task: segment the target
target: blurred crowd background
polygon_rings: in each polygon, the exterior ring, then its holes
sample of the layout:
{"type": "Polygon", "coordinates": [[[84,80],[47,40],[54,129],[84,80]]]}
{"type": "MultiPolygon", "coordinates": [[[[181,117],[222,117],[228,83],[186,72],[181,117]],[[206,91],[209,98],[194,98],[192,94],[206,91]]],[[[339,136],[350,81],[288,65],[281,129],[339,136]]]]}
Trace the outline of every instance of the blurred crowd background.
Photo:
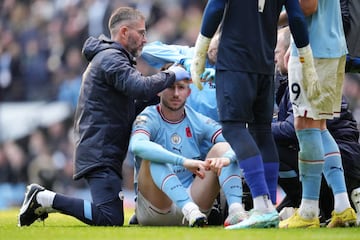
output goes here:
{"type": "MultiPolygon", "coordinates": [[[[81,81],[81,75],[86,65],[81,55],[81,49],[84,42],[89,36],[109,35],[107,23],[112,10],[121,6],[133,6],[142,11],[147,18],[147,42],[158,40],[168,44],[194,45],[200,26],[202,14],[207,0],[140,0],[136,1],[122,0],[1,0],[0,5],[0,193],[0,210],[21,205],[27,183],[35,182],[55,191],[66,194],[72,194],[85,199],[90,197],[84,181],[72,181],[73,162],[72,161],[74,144],[72,135],[73,117],[81,81]]],[[[359,100],[360,96],[360,79],[358,74],[348,74],[345,82],[344,93],[349,96],[351,108],[360,124],[359,100]]],[[[132,161],[126,161],[124,167],[124,188],[131,191],[133,187],[132,161]]],[[[145,76],[157,71],[146,65],[139,57],[137,67],[145,76]]]]}

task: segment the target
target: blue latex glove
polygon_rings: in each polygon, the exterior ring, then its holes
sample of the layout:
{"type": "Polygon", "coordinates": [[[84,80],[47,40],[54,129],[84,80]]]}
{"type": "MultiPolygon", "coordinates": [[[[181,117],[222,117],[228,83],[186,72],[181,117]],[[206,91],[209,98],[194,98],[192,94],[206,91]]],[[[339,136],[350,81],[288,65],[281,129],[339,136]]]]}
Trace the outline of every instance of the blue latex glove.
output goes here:
{"type": "Polygon", "coordinates": [[[210,81],[214,81],[215,79],[215,69],[211,68],[205,68],[205,69],[201,76],[199,77],[203,80],[201,81],[206,81],[206,82],[210,81]]]}
{"type": "Polygon", "coordinates": [[[184,66],[187,71],[190,72],[190,68],[192,61],[191,59],[182,59],[180,62],[180,64],[184,66]]]}
{"type": "Polygon", "coordinates": [[[188,80],[190,79],[190,73],[183,68],[184,67],[174,65],[172,66],[167,70],[174,72],[175,74],[175,79],[176,77],[175,81],[188,80]]]}

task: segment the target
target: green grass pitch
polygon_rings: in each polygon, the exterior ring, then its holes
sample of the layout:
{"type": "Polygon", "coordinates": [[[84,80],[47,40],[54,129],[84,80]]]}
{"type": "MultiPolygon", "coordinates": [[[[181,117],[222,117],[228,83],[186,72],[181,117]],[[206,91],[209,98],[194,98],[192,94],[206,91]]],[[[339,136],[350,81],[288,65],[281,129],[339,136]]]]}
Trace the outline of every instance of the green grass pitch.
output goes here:
{"type": "Polygon", "coordinates": [[[303,240],[320,239],[333,240],[360,239],[360,227],[329,229],[324,228],[316,229],[255,229],[231,230],[225,230],[220,226],[210,226],[203,228],[173,227],[150,227],[128,226],[128,221],[133,212],[132,208],[125,211],[125,225],[122,227],[95,227],[86,225],[74,218],[57,213],[51,214],[44,222],[36,222],[32,225],[28,227],[17,227],[17,219],[18,209],[0,211],[0,240],[14,240],[18,239],[35,240],[40,240],[44,239],[49,240],[70,239],[68,240],[83,239],[97,239],[101,240],[110,239],[141,239],[148,240],[153,239],[162,240],[185,240],[189,239],[200,240],[208,240],[217,239],[226,240],[230,239],[247,240],[274,240],[279,239],[294,240],[299,239],[303,240]]]}

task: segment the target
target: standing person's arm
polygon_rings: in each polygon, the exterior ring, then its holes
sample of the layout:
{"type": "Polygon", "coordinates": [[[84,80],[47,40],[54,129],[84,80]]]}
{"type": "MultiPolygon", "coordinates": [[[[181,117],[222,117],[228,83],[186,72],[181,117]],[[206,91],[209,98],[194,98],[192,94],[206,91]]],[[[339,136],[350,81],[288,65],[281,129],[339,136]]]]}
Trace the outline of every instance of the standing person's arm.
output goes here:
{"type": "Polygon", "coordinates": [[[205,37],[208,38],[212,38],[221,22],[224,12],[226,6],[227,0],[209,0],[204,11],[204,12],[201,25],[200,34],[205,37]]]}
{"type": "Polygon", "coordinates": [[[193,83],[197,86],[197,88],[201,90],[203,86],[202,85],[200,79],[201,74],[204,72],[206,59],[207,50],[208,50],[211,38],[212,38],[221,22],[224,12],[227,0],[209,0],[204,11],[202,21],[201,30],[197,38],[195,46],[194,58],[191,65],[190,69],[193,83]]]}
{"type": "Polygon", "coordinates": [[[287,15],[289,27],[293,37],[295,43],[297,47],[298,48],[302,48],[308,45],[309,45],[309,38],[308,27],[305,18],[304,13],[303,13],[298,0],[287,0],[285,4],[285,7],[287,15]]]}
{"type": "MultiPolygon", "coordinates": [[[[317,6],[318,0],[297,0],[297,3],[298,1],[300,5],[300,9],[301,9],[304,16],[309,16],[314,13],[317,9],[317,6]]],[[[282,12],[281,12],[278,25],[280,26],[284,26],[288,24],[288,16],[286,12],[284,11],[282,12]]],[[[289,2],[294,1],[292,0],[288,0],[286,4],[289,2]]]]}
{"type": "MultiPolygon", "coordinates": [[[[309,101],[312,102],[319,97],[318,78],[314,64],[312,50],[309,43],[309,36],[308,29],[304,14],[301,9],[300,4],[297,0],[289,0],[285,2],[285,7],[287,12],[289,25],[295,44],[298,49],[300,61],[302,63],[303,81],[303,85],[306,90],[307,96],[309,101]]],[[[310,3],[316,2],[316,9],[317,7],[317,0],[302,0],[310,10],[310,3]]]]}

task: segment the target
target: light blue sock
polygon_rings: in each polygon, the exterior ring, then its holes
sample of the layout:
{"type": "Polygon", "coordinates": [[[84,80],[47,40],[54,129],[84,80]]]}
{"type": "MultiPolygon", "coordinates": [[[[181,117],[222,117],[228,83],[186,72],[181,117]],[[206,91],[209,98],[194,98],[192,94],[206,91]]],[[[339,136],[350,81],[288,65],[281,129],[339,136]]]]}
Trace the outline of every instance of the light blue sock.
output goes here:
{"type": "Polygon", "coordinates": [[[299,170],[300,180],[302,183],[302,199],[318,200],[319,198],[321,182],[324,160],[324,153],[321,136],[321,133],[319,129],[311,128],[309,129],[297,130],[296,132],[299,142],[300,151],[299,154],[299,170]]]}
{"type": "Polygon", "coordinates": [[[223,168],[219,177],[219,182],[222,189],[226,198],[228,205],[229,206],[234,203],[238,203],[242,204],[242,198],[243,192],[242,185],[241,172],[236,162],[235,162],[223,168]]]}
{"type": "Polygon", "coordinates": [[[324,166],[324,175],[328,184],[331,188],[334,194],[342,193],[347,192],[345,183],[344,174],[340,152],[337,144],[332,136],[327,129],[321,132],[321,133],[325,156],[324,161],[325,159],[324,166]]]}
{"type": "Polygon", "coordinates": [[[181,210],[185,204],[189,202],[192,202],[186,190],[178,178],[174,173],[168,164],[160,164],[151,162],[150,167],[150,171],[154,182],[158,188],[163,191],[181,210]]]}

